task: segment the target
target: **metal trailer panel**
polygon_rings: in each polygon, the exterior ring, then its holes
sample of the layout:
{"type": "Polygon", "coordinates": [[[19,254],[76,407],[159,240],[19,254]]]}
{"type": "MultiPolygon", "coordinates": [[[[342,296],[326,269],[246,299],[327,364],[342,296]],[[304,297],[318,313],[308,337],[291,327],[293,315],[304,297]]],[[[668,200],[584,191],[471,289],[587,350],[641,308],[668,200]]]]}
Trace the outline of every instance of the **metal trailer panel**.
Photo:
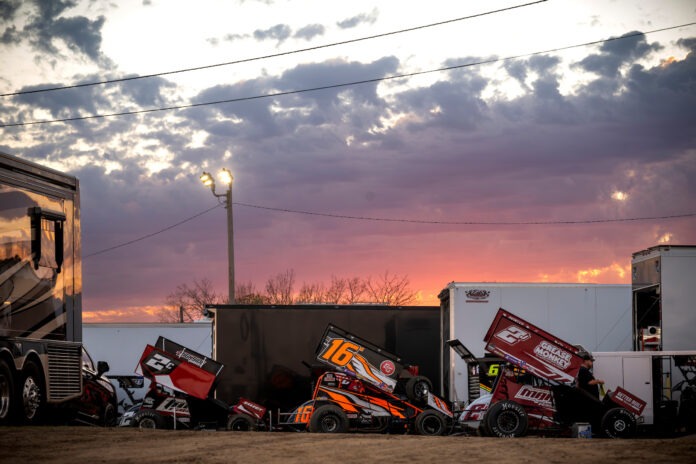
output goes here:
{"type": "MultiPolygon", "coordinates": [[[[85,323],[83,327],[83,344],[95,362],[100,361],[108,361],[110,369],[106,376],[127,376],[134,375],[143,351],[148,344],[153,345],[162,336],[201,354],[208,357],[212,357],[212,322],[197,322],[180,324],[164,323],[85,323]]],[[[113,378],[112,383],[116,389],[118,400],[130,403],[128,396],[113,378]]],[[[150,381],[145,378],[144,387],[133,392],[136,399],[140,399],[147,391],[150,381]]],[[[118,412],[124,412],[121,404],[118,412]]]]}
{"type": "Polygon", "coordinates": [[[440,351],[439,308],[422,306],[394,307],[366,305],[302,305],[280,306],[216,305],[207,308],[214,314],[214,358],[225,365],[217,387],[217,398],[232,404],[240,397],[248,398],[272,410],[290,410],[311,397],[311,371],[303,362],[315,367],[321,366],[315,359],[315,351],[328,324],[333,324],[370,341],[410,363],[419,366],[421,375],[428,377],[436,386],[440,380],[439,361],[440,351]]]}
{"type": "Polygon", "coordinates": [[[662,253],[661,263],[662,317],[662,350],[691,350],[696,349],[696,342],[694,338],[694,331],[696,327],[696,247],[689,249],[673,249],[662,253]]]}
{"type": "Polygon", "coordinates": [[[635,349],[684,350],[696,350],[696,344],[693,340],[693,329],[696,325],[696,313],[693,302],[696,301],[696,246],[680,245],[660,245],[632,254],[632,276],[634,303],[634,311],[633,315],[634,325],[635,349]],[[659,343],[645,343],[640,329],[655,327],[659,330],[659,343]]]}
{"type": "MultiPolygon", "coordinates": [[[[632,310],[631,285],[535,283],[477,283],[452,282],[440,293],[442,317],[443,339],[459,339],[477,357],[483,357],[485,353],[484,337],[499,308],[506,308],[518,316],[574,344],[578,344],[591,351],[600,350],[609,351],[630,349],[632,341],[632,310]]],[[[451,401],[469,402],[469,382],[466,365],[446,344],[442,343],[443,396],[451,401]]]]}

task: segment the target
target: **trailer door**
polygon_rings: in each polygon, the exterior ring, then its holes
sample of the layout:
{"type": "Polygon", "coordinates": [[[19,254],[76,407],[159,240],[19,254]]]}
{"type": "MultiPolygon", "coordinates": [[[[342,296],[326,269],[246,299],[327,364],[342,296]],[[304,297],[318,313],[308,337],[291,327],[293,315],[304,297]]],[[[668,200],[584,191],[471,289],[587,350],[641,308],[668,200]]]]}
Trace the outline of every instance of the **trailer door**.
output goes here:
{"type": "Polygon", "coordinates": [[[651,360],[651,356],[626,356],[623,360],[623,373],[624,379],[623,388],[629,391],[636,396],[642,399],[647,403],[643,412],[644,424],[649,425],[654,423],[653,394],[651,360]]]}

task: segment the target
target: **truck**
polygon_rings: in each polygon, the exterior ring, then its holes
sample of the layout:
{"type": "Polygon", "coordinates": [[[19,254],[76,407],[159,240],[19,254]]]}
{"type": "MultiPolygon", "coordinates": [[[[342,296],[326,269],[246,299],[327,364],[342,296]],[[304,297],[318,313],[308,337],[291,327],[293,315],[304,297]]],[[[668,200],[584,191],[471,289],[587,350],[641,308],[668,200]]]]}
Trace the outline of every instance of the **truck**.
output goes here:
{"type": "Polygon", "coordinates": [[[497,362],[489,361],[486,366],[470,365],[478,379],[467,375],[467,365],[460,357],[455,355],[446,344],[447,340],[459,339],[476,358],[494,358],[493,354],[486,351],[482,337],[500,307],[513,308],[518,316],[535,322],[540,326],[564,339],[572,340],[592,351],[627,351],[632,349],[632,316],[631,285],[584,284],[562,283],[516,283],[450,282],[439,295],[441,312],[441,331],[442,389],[439,394],[454,404],[465,405],[479,397],[480,393],[490,392],[491,383],[497,376],[497,362]]]}
{"type": "Polygon", "coordinates": [[[82,326],[81,295],[80,193],[78,180],[74,177],[4,153],[0,153],[0,424],[20,423],[33,424],[41,421],[49,406],[63,404],[79,397],[82,393],[81,359],[82,355],[81,335],[82,326]]]}
{"type": "Polygon", "coordinates": [[[609,390],[600,400],[575,385],[578,372],[583,363],[583,356],[592,357],[582,346],[573,345],[500,307],[484,337],[485,350],[504,360],[494,385],[492,393],[471,404],[460,417],[460,422],[471,422],[475,413],[479,418],[479,430],[482,434],[501,437],[512,437],[523,436],[530,432],[558,435],[570,435],[573,427],[583,423],[597,434],[613,438],[632,438],[637,430],[638,418],[642,416],[646,403],[642,398],[618,385],[614,390],[609,390]]]}

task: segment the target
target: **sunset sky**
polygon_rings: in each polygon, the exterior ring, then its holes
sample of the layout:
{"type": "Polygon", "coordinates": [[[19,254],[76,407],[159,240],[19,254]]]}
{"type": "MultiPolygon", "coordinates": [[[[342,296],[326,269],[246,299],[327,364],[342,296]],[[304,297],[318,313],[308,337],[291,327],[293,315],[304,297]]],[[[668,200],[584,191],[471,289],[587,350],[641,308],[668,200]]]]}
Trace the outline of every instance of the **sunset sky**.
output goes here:
{"type": "Polygon", "coordinates": [[[219,294],[227,291],[226,213],[198,177],[227,167],[234,175],[236,277],[261,289],[269,277],[294,269],[297,287],[337,277],[407,275],[420,304],[438,304],[437,295],[450,281],[630,283],[631,253],[660,244],[696,245],[696,3],[692,0],[540,1],[377,1],[240,0],[40,1],[10,0],[0,4],[0,150],[78,176],[82,191],[83,308],[85,321],[152,321],[176,285],[210,278],[219,294]],[[41,92],[31,91],[147,75],[152,77],[41,92]]]}

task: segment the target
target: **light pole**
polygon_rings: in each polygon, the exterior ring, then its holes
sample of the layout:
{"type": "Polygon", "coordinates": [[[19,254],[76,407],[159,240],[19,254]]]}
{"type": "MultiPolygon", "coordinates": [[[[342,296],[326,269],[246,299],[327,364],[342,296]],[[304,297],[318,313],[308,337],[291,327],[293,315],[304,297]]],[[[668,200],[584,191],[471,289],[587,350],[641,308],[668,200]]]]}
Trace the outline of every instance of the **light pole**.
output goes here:
{"type": "Polygon", "coordinates": [[[200,178],[204,185],[209,186],[212,192],[215,197],[225,197],[225,208],[227,209],[228,231],[228,277],[229,283],[228,294],[229,304],[235,304],[235,283],[234,260],[234,243],[232,197],[232,189],[233,177],[229,169],[223,168],[219,174],[219,179],[228,187],[226,192],[222,194],[217,193],[215,187],[215,182],[212,176],[204,171],[200,178]]]}

